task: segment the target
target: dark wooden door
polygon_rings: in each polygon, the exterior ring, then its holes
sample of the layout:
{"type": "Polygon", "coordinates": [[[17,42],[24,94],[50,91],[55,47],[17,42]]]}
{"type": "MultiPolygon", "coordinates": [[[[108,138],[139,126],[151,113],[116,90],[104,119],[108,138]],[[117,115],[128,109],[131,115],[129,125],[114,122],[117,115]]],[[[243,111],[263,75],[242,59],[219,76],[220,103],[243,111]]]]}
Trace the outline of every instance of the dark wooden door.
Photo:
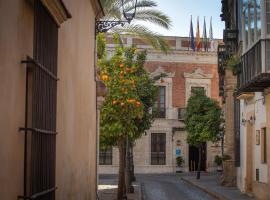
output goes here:
{"type": "MultiPolygon", "coordinates": [[[[197,171],[198,167],[199,157],[199,151],[198,147],[192,146],[190,144],[189,149],[189,171],[197,171]]],[[[201,171],[206,171],[207,152],[207,148],[205,147],[207,147],[206,143],[204,143],[202,149],[202,160],[201,171]]]]}

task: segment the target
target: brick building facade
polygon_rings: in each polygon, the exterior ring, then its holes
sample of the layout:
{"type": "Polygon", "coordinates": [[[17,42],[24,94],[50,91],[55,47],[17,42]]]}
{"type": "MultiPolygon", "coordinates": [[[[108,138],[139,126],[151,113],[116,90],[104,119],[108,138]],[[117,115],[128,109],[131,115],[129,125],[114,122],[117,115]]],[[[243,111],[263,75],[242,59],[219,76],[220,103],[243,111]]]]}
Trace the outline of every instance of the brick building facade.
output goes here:
{"type": "MultiPolygon", "coordinates": [[[[163,113],[156,118],[150,130],[137,141],[134,148],[134,164],[136,173],[163,173],[174,172],[179,169],[176,166],[176,157],[180,155],[184,158],[185,162],[181,170],[188,171],[196,170],[198,159],[198,153],[196,148],[189,146],[186,142],[186,134],[183,121],[183,114],[185,110],[187,102],[193,88],[203,88],[208,96],[219,101],[218,87],[217,56],[216,48],[220,40],[214,40],[213,48],[208,51],[193,51],[188,48],[189,38],[183,37],[165,37],[169,44],[172,50],[167,54],[155,50],[141,40],[127,36],[122,36],[124,45],[134,45],[139,49],[147,49],[147,60],[145,64],[146,69],[152,77],[164,73],[168,76],[157,81],[156,83],[160,88],[159,96],[157,101],[159,110],[163,113]]],[[[106,153],[102,152],[99,157],[100,158],[99,173],[118,173],[118,149],[112,147],[112,151],[106,153]]],[[[214,157],[222,152],[220,144],[207,143],[205,146],[203,168],[208,171],[215,170],[214,157]]],[[[113,50],[113,46],[111,36],[108,36],[108,50],[110,54],[113,50]]]]}

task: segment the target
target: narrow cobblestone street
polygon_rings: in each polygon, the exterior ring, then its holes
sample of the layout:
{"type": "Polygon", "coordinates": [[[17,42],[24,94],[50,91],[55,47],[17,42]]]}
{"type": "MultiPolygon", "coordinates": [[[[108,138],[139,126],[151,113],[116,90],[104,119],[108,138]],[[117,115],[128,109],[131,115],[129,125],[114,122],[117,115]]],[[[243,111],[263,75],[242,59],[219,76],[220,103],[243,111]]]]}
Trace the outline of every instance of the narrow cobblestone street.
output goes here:
{"type": "Polygon", "coordinates": [[[213,198],[206,193],[187,183],[181,180],[179,176],[173,174],[171,175],[165,175],[161,174],[163,175],[141,175],[137,176],[138,180],[141,181],[144,200],[212,200],[215,198],[213,198]]]}
{"type": "MultiPolygon", "coordinates": [[[[145,174],[140,175],[136,175],[137,181],[135,185],[138,183],[140,183],[139,187],[142,193],[134,195],[129,199],[135,200],[139,199],[138,200],[142,197],[143,200],[212,200],[216,199],[201,190],[182,180],[179,175],[173,174],[153,174],[149,175],[145,174]]],[[[114,199],[114,193],[117,191],[112,188],[117,188],[117,175],[101,175],[99,183],[100,183],[99,188],[100,188],[99,192],[100,200],[114,199]],[[101,186],[106,186],[107,188],[103,190],[101,186]],[[113,197],[109,197],[111,193],[113,197]]]]}

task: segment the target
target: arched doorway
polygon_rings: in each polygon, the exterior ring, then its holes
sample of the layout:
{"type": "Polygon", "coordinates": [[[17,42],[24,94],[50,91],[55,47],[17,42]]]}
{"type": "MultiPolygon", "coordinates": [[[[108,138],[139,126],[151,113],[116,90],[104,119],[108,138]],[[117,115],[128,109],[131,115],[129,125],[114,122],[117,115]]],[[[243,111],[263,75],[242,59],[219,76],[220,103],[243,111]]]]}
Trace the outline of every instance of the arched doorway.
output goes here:
{"type": "MultiPolygon", "coordinates": [[[[198,147],[193,146],[189,145],[189,171],[197,171],[198,167],[199,157],[199,151],[198,147]]],[[[207,154],[207,150],[206,146],[207,147],[206,143],[203,144],[202,153],[202,158],[201,171],[206,171],[206,166],[207,154]]]]}

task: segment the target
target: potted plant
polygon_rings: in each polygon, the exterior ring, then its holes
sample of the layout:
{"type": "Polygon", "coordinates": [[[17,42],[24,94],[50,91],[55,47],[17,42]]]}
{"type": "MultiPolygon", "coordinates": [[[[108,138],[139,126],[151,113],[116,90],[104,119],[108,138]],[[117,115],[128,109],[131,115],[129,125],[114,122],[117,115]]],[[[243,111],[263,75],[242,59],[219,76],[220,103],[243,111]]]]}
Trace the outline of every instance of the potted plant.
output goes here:
{"type": "Polygon", "coordinates": [[[231,70],[234,76],[235,75],[236,75],[240,73],[241,72],[240,65],[240,61],[241,63],[240,57],[236,55],[234,55],[230,56],[226,61],[226,64],[227,68],[231,70]]]}
{"type": "Polygon", "coordinates": [[[214,161],[216,163],[217,167],[217,171],[220,172],[222,171],[222,164],[223,160],[221,156],[217,155],[216,154],[214,161]]]}
{"type": "MultiPolygon", "coordinates": [[[[178,156],[177,158],[176,156],[176,163],[179,168],[183,167],[184,161],[184,160],[182,156],[178,156]]],[[[183,171],[179,170],[177,171],[176,172],[176,173],[180,173],[183,171]]]]}

